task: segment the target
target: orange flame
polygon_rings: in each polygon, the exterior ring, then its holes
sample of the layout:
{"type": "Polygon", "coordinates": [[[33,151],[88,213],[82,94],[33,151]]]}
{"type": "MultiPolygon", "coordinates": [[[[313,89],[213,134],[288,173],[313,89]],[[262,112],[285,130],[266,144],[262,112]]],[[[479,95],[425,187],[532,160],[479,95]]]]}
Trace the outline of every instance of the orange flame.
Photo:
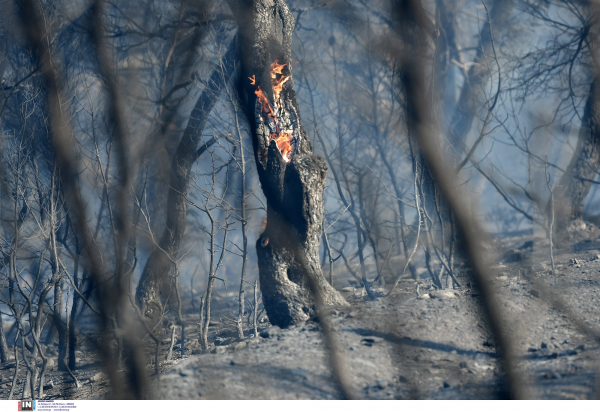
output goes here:
{"type": "MultiPolygon", "coordinates": [[[[264,120],[268,118],[272,119],[276,129],[275,131],[270,133],[270,141],[274,139],[285,160],[289,163],[293,150],[292,139],[293,129],[285,130],[280,130],[279,119],[272,109],[267,96],[258,85],[255,91],[261,109],[261,114],[264,120]]],[[[283,89],[283,85],[289,80],[290,76],[283,75],[282,71],[286,64],[279,64],[277,59],[271,66],[271,70],[270,74],[271,80],[277,112],[281,111],[280,100],[280,96],[283,89]]],[[[254,74],[250,78],[251,85],[255,85],[256,80],[254,74]]]]}
{"type": "Polygon", "coordinates": [[[274,93],[275,101],[279,109],[279,97],[281,92],[283,88],[283,84],[289,80],[289,76],[284,76],[282,73],[283,68],[287,65],[283,64],[278,64],[278,60],[274,60],[276,61],[271,65],[271,76],[274,93]],[[277,75],[281,76],[277,79],[277,75]]]}

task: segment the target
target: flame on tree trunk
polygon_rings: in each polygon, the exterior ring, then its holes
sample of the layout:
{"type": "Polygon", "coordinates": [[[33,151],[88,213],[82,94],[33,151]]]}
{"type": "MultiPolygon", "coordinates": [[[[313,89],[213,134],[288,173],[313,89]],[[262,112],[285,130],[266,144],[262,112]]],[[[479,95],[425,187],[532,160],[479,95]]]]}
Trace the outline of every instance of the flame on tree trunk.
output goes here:
{"type": "MultiPolygon", "coordinates": [[[[272,139],[276,144],[281,153],[284,160],[288,163],[293,155],[297,152],[300,139],[300,135],[294,127],[294,120],[284,106],[281,100],[281,94],[284,84],[291,78],[282,72],[286,64],[279,64],[277,59],[271,66],[270,76],[275,105],[275,111],[271,106],[268,98],[264,91],[257,85],[255,92],[257,100],[257,106],[259,121],[267,125],[269,129],[269,143],[272,139]]],[[[251,85],[256,85],[255,75],[249,77],[251,85]]]]}
{"type": "Polygon", "coordinates": [[[322,273],[319,251],[323,227],[324,209],[323,195],[328,169],[324,158],[312,153],[312,147],[302,126],[293,86],[291,48],[294,19],[283,0],[230,0],[229,4],[238,22],[243,79],[246,112],[251,125],[255,158],[262,189],[267,201],[267,224],[256,244],[259,268],[260,285],[265,309],[271,323],[283,327],[308,320],[315,314],[315,306],[306,277],[310,276],[325,305],[348,305],[343,297],[327,283],[322,273]]]}

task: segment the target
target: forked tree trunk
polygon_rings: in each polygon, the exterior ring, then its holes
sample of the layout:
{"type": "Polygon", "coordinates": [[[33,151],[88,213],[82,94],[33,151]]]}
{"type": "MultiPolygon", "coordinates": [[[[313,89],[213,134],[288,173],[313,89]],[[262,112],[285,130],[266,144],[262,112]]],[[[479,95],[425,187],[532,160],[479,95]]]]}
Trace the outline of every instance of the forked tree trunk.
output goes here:
{"type": "MultiPolygon", "coordinates": [[[[458,155],[464,151],[466,138],[472,126],[473,121],[480,107],[485,88],[490,78],[489,59],[493,54],[492,49],[493,45],[490,30],[490,25],[485,16],[478,36],[479,40],[476,54],[466,75],[456,106],[456,111],[453,115],[449,127],[448,139],[458,155]]],[[[503,29],[506,25],[512,9],[512,3],[508,1],[495,1],[490,10],[490,16],[493,32],[503,29]]],[[[452,50],[456,54],[458,50],[452,50]]]]}
{"type": "Polygon", "coordinates": [[[600,91],[595,81],[591,87],[590,92],[584,110],[576,148],[570,163],[561,178],[554,192],[555,202],[556,231],[559,236],[563,235],[572,222],[583,218],[584,203],[594,179],[600,166],[600,91]]]}
{"type": "Polygon", "coordinates": [[[136,299],[144,315],[151,325],[155,325],[162,315],[161,292],[163,285],[174,262],[177,258],[181,241],[185,231],[187,215],[187,202],[186,198],[192,166],[201,154],[217,141],[213,138],[199,148],[198,146],[211,111],[215,105],[222,90],[229,81],[235,70],[236,45],[234,40],[222,60],[209,79],[206,88],[199,97],[192,112],[182,138],[173,157],[171,165],[166,225],[165,230],[159,242],[159,246],[154,249],[144,267],[136,292],[136,299]]]}
{"type": "Polygon", "coordinates": [[[267,201],[267,225],[256,244],[259,268],[260,285],[265,309],[271,323],[283,327],[308,320],[316,312],[306,276],[310,277],[326,305],[348,305],[344,299],[324,278],[319,257],[319,249],[323,228],[324,208],[323,195],[328,169],[324,158],[312,153],[312,147],[302,126],[293,86],[291,48],[294,20],[284,0],[230,0],[229,4],[238,22],[242,68],[241,87],[246,111],[251,127],[255,158],[262,189],[267,201]],[[280,138],[281,151],[275,138],[280,138]],[[258,99],[262,91],[264,99],[258,99]]]}

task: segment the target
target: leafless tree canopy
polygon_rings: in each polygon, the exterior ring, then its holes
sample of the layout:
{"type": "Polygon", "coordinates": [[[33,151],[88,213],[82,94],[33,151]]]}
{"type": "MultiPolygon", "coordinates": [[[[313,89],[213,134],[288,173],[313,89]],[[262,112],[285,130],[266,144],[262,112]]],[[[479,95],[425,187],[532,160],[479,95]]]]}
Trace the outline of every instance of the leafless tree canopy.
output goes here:
{"type": "MultiPolygon", "coordinates": [[[[445,289],[479,297],[480,314],[501,364],[495,397],[535,398],[520,361],[521,354],[495,278],[503,264],[511,263],[541,297],[596,343],[600,335],[546,281],[560,275],[562,258],[575,251],[600,249],[600,71],[598,5],[578,0],[332,0],[175,0],[171,1],[83,0],[9,0],[0,2],[0,358],[7,399],[45,399],[50,371],[60,371],[71,383],[73,397],[82,387],[82,350],[100,358],[110,398],[152,398],[151,388],[167,361],[216,350],[224,332],[237,343],[257,339],[270,324],[283,328],[314,321],[320,325],[339,397],[360,398],[339,345],[334,313],[355,311],[372,302],[406,305],[406,289],[419,298],[445,289]]],[[[402,364],[403,331],[390,317],[383,333],[393,337],[402,364]]]]}

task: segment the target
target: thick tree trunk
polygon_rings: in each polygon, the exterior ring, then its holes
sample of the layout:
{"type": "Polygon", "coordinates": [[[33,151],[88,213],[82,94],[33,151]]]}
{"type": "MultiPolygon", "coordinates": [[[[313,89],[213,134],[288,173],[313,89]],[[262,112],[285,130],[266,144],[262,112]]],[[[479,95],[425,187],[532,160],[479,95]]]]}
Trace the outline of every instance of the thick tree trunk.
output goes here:
{"type": "Polygon", "coordinates": [[[181,240],[186,227],[187,207],[186,197],[189,184],[189,178],[191,169],[198,156],[215,142],[214,138],[197,148],[209,115],[217,100],[220,92],[231,77],[234,71],[234,62],[236,50],[236,41],[234,40],[224,57],[221,66],[214,71],[208,82],[207,89],[203,91],[190,115],[190,119],[174,155],[171,165],[166,226],[158,247],[153,250],[143,270],[136,292],[136,299],[145,317],[153,324],[160,318],[162,310],[161,297],[161,288],[178,253],[181,240]]]}
{"type": "Polygon", "coordinates": [[[264,306],[271,323],[283,327],[308,320],[316,313],[309,285],[310,280],[327,305],[347,305],[342,296],[329,285],[322,274],[319,253],[324,214],[323,192],[327,176],[327,164],[323,158],[312,153],[312,147],[302,126],[293,84],[291,46],[294,20],[284,0],[230,0],[229,4],[237,19],[240,32],[240,48],[243,74],[242,78],[247,116],[251,124],[255,158],[262,189],[267,201],[267,227],[256,242],[260,283],[264,306]]]}
{"type": "MultiPolygon", "coordinates": [[[[438,95],[439,100],[442,104],[440,117],[445,118],[449,115],[451,119],[448,128],[448,138],[453,154],[459,157],[461,153],[466,152],[466,140],[474,120],[482,106],[482,99],[485,94],[484,89],[487,85],[491,75],[487,61],[492,54],[492,37],[490,33],[490,23],[485,15],[478,38],[477,51],[469,69],[465,73],[465,79],[456,102],[454,90],[448,90],[446,84],[454,85],[452,73],[450,69],[451,59],[460,60],[460,54],[455,41],[454,23],[448,17],[456,14],[448,11],[456,7],[455,3],[444,0],[436,0],[436,16],[437,24],[436,28],[441,35],[435,40],[436,48],[434,64],[435,74],[434,90],[438,95]]],[[[423,176],[423,207],[429,216],[437,215],[437,209],[440,205],[444,210],[448,210],[442,199],[437,206],[435,201],[436,193],[436,183],[431,176],[429,168],[425,159],[421,158],[421,163],[425,165],[423,176]]],[[[496,31],[503,28],[512,9],[511,1],[494,1],[490,11],[491,30],[496,31]]],[[[444,212],[440,215],[446,222],[450,220],[449,212],[444,212]]]]}
{"type": "Polygon", "coordinates": [[[585,200],[591,187],[591,180],[594,180],[600,166],[600,106],[598,85],[594,82],[591,87],[584,111],[576,148],[570,163],[561,178],[554,191],[556,224],[556,231],[559,235],[563,234],[573,221],[582,219],[585,200]]]}
{"type": "MultiPolygon", "coordinates": [[[[466,75],[456,107],[456,111],[452,117],[449,128],[448,139],[458,155],[463,152],[466,138],[471,128],[473,120],[481,106],[481,99],[484,94],[484,89],[490,77],[490,64],[486,64],[486,60],[492,55],[492,38],[490,34],[490,25],[485,17],[486,21],[483,22],[478,38],[480,39],[475,57],[466,75]]],[[[512,2],[498,0],[493,3],[490,12],[491,23],[493,32],[505,27],[512,8],[512,2]]],[[[459,54],[455,49],[452,54],[459,54]]]]}

